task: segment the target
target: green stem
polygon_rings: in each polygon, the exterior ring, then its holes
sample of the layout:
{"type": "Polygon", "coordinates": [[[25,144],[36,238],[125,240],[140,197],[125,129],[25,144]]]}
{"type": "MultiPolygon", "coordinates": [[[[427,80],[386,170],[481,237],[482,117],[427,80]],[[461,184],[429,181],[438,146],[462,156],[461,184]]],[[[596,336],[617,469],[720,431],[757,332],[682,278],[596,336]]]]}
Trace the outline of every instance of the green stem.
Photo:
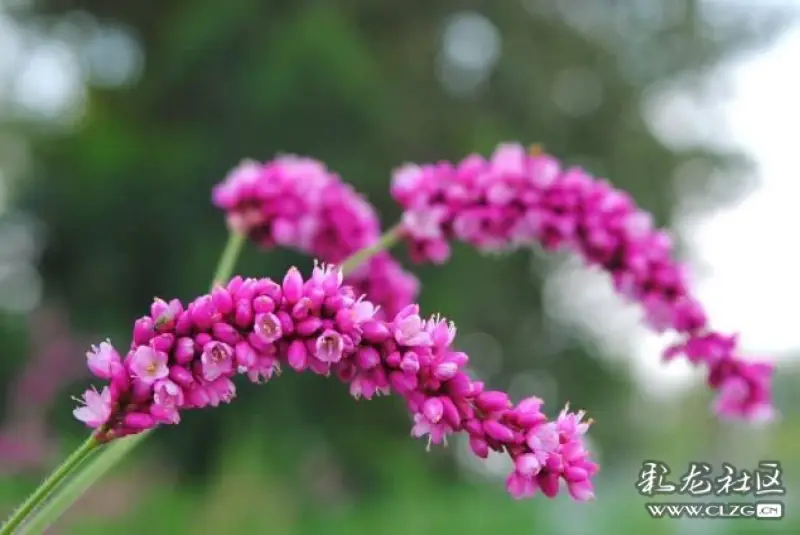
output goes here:
{"type": "MultiPolygon", "coordinates": [[[[110,469],[138,444],[154,431],[150,430],[133,436],[116,440],[103,447],[96,456],[71,478],[58,488],[60,484],[98,444],[93,438],[69,457],[61,467],[49,477],[2,528],[0,535],[10,535],[25,521],[25,525],[18,535],[39,535],[49,527],[78,499],[110,469]],[[53,490],[57,491],[50,500],[44,502],[53,490]],[[32,518],[25,518],[33,512],[32,518]]],[[[397,225],[388,231],[373,245],[357,252],[344,261],[341,266],[344,274],[350,273],[378,253],[393,246],[401,236],[401,226],[397,225]]],[[[231,233],[220,259],[212,281],[212,286],[226,282],[231,276],[237,259],[245,241],[245,237],[237,233],[231,233]]]]}
{"type": "Polygon", "coordinates": [[[138,444],[144,440],[153,430],[114,441],[104,447],[95,458],[71,479],[67,481],[53,498],[47,501],[39,508],[34,516],[19,530],[19,535],[37,535],[43,533],[80,497],[113,466],[138,444]]]}
{"type": "Polygon", "coordinates": [[[382,251],[387,250],[393,246],[402,236],[402,224],[397,224],[382,235],[374,245],[366,247],[358,251],[349,257],[341,264],[341,268],[344,275],[348,275],[375,255],[382,251]]]}
{"type": "Polygon", "coordinates": [[[53,472],[44,481],[12,515],[0,529],[0,535],[11,535],[42,502],[61,482],[85,460],[91,455],[100,444],[94,437],[90,436],[53,472]]]}
{"type": "Polygon", "coordinates": [[[235,265],[245,241],[245,235],[237,232],[231,232],[219,261],[212,280],[212,288],[218,284],[223,284],[231,278],[235,265]]]}
{"type": "MultiPolygon", "coordinates": [[[[103,447],[91,462],[84,464],[81,470],[59,487],[60,483],[77,467],[78,463],[68,464],[81,450],[74,452],[60,468],[49,477],[2,528],[0,535],[11,535],[21,523],[27,521],[20,534],[38,535],[42,533],[50,526],[78,499],[110,469],[122,459],[137,445],[154,431],[150,430],[136,435],[116,440],[103,447]],[[51,499],[42,504],[54,490],[55,492],[51,499]],[[32,519],[25,518],[33,512],[32,519]]],[[[225,247],[215,270],[211,286],[224,283],[231,277],[237,259],[245,241],[245,237],[239,233],[231,232],[225,247]]],[[[89,439],[97,446],[96,441],[89,439]]]]}

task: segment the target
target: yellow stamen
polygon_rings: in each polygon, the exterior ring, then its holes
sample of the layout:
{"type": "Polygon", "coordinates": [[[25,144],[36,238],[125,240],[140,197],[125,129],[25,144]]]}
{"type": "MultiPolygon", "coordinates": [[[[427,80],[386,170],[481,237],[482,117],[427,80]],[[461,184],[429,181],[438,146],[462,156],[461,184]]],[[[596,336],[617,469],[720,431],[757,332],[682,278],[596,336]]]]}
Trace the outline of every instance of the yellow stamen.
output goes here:
{"type": "Polygon", "coordinates": [[[528,154],[531,156],[538,156],[542,154],[544,150],[542,145],[540,144],[533,144],[529,147],[528,154]]]}

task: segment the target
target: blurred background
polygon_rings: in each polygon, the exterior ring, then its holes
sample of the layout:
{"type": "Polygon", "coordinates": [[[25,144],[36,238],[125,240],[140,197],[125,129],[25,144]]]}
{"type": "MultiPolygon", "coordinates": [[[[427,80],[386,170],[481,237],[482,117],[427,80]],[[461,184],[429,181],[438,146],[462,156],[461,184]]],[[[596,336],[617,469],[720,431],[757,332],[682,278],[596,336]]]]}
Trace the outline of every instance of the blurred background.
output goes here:
{"type": "MultiPolygon", "coordinates": [[[[553,414],[569,400],[596,420],[590,439],[601,464],[595,503],[580,505],[565,499],[514,502],[504,493],[505,459],[476,462],[460,440],[430,453],[408,436],[409,419],[401,401],[385,398],[355,404],[338,382],[288,374],[263,389],[243,384],[236,404],[185,416],[183,425],[160,431],[82,500],[52,533],[114,533],[419,534],[533,533],[550,535],[611,534],[646,530],[650,535],[800,533],[800,477],[797,371],[800,337],[796,329],[800,260],[795,243],[799,227],[796,130],[799,119],[800,0],[712,0],[316,1],[200,0],[113,2],[94,0],[0,0],[0,391],[0,513],[6,514],[86,433],[72,418],[72,396],[87,386],[84,351],[108,336],[124,348],[134,319],[147,312],[153,296],[190,298],[205,290],[226,236],[222,216],[210,205],[210,190],[243,156],[267,160],[282,151],[321,158],[375,203],[387,228],[399,216],[388,195],[389,170],[405,162],[460,158],[473,150],[487,154],[502,140],[536,144],[627,189],[663,225],[672,227],[717,328],[740,331],[747,351],[779,360],[775,391],[782,421],[762,427],[719,423],[711,414],[701,372],[679,362],[662,366],[658,353],[670,340],[649,335],[639,325],[639,312],[615,299],[603,274],[585,272],[570,258],[520,253],[491,259],[461,246],[445,268],[415,268],[423,283],[422,306],[458,322],[458,344],[473,357],[474,372],[494,388],[542,396],[553,414]],[[681,474],[690,460],[754,468],[760,459],[780,459],[785,471],[787,518],[780,522],[650,519],[634,486],[644,459],[663,460],[681,474]]],[[[277,275],[292,264],[310,267],[311,260],[285,251],[259,252],[250,247],[237,272],[252,276],[277,275]]]]}

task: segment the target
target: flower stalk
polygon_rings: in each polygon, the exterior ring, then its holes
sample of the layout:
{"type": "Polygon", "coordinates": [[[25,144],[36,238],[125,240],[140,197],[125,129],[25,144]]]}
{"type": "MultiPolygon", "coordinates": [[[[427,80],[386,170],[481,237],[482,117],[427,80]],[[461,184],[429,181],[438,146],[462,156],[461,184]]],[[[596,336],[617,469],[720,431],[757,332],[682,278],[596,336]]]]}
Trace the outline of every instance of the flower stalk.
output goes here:
{"type": "MultiPolygon", "coordinates": [[[[44,532],[65,511],[113,466],[148,436],[149,431],[134,436],[112,442],[101,449],[98,455],[90,462],[83,462],[103,444],[94,433],[53,472],[15,512],[0,529],[0,535],[11,535],[22,526],[21,533],[36,534],[44,532]]],[[[245,241],[245,236],[237,232],[230,232],[227,242],[214,272],[212,287],[225,281],[231,276],[237,260],[245,241]]]]}
{"type": "MultiPolygon", "coordinates": [[[[72,454],[53,472],[0,529],[0,535],[25,534],[32,535],[41,533],[49,527],[78,499],[107,472],[148,436],[155,429],[150,429],[134,435],[115,439],[108,437],[108,429],[101,428],[86,440],[82,446],[72,454]],[[99,446],[104,446],[89,463],[83,463],[99,446]],[[108,438],[112,439],[109,444],[104,444],[108,438]],[[100,440],[95,437],[105,437],[100,440]]],[[[232,230],[215,270],[211,287],[222,285],[230,278],[245,241],[245,235],[232,230]]],[[[389,248],[398,241],[401,234],[399,225],[394,227],[378,239],[376,243],[358,251],[346,259],[341,266],[342,272],[348,274],[379,253],[389,248]]]]}
{"type": "Polygon", "coordinates": [[[28,517],[52,492],[98,448],[101,444],[91,435],[54,471],[40,485],[30,496],[12,515],[0,529],[0,535],[10,535],[25,522],[28,517]]]}
{"type": "Polygon", "coordinates": [[[151,431],[114,441],[108,444],[97,444],[102,446],[92,458],[83,464],[83,468],[69,478],[46,500],[17,531],[0,531],[0,535],[39,535],[43,533],[59,519],[65,512],[115,465],[140,443],[149,436],[151,431]]]}
{"type": "Polygon", "coordinates": [[[243,247],[246,238],[243,234],[231,231],[229,235],[228,239],[214,273],[211,286],[212,288],[216,285],[225,283],[231,277],[237,261],[243,247]]]}
{"type": "Polygon", "coordinates": [[[381,236],[374,245],[368,246],[356,252],[340,264],[343,275],[347,276],[380,252],[387,250],[397,243],[402,236],[402,224],[398,223],[381,236]]]}

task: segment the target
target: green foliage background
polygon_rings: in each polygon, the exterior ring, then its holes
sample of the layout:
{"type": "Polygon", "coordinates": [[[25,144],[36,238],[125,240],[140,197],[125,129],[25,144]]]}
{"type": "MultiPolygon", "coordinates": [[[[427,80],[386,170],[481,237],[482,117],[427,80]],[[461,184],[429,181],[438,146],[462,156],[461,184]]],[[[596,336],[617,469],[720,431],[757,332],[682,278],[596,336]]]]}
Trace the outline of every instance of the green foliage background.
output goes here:
{"type": "MultiPolygon", "coordinates": [[[[27,7],[7,7],[7,17],[43,36],[59,35],[67,48],[98,27],[122,27],[135,36],[144,61],[140,73],[123,85],[110,88],[88,84],[77,122],[0,112],[2,139],[24,139],[30,152],[11,191],[15,208],[36,215],[45,230],[40,268],[46,302],[64,303],[73,329],[127,343],[133,319],[146,312],[153,296],[190,298],[205,288],[226,236],[222,218],[209,203],[210,187],[244,156],[267,160],[280,151],[319,157],[365,194],[378,208],[387,227],[399,216],[388,195],[389,170],[406,161],[457,159],[472,151],[487,153],[500,141],[540,142],[568,162],[582,164],[629,191],[666,226],[678,200],[673,176],[688,163],[699,169],[687,194],[702,195],[709,175],[745,168],[744,156],[670,147],[654,135],[643,114],[642,101],[664,84],[707,91],[703,76],[721,61],[776,34],[784,14],[755,8],[740,15],[732,8],[727,26],[710,26],[700,17],[704,7],[691,0],[653,0],[649,2],[310,1],[204,0],[113,2],[90,0],[40,0],[27,7]],[[487,81],[466,97],[451,94],[440,83],[443,24],[460,10],[475,10],[490,20],[502,37],[502,52],[487,81]],[[599,105],[582,114],[566,113],[553,86],[566,69],[587,69],[602,89],[599,105]]],[[[780,523],[652,521],[633,487],[642,458],[660,458],[680,466],[690,459],[752,463],[766,456],[783,459],[790,479],[799,422],[789,412],[779,432],[721,425],[709,415],[705,390],[689,398],[677,413],[641,399],[623,364],[600,362],[597,348],[550,313],[544,294],[546,278],[559,264],[525,253],[489,259],[459,246],[446,268],[415,267],[423,283],[422,308],[451,317],[465,335],[479,333],[502,350],[502,367],[486,379],[492,387],[505,388],[523,372],[536,372],[558,384],[556,397],[546,399],[553,412],[568,400],[597,419],[593,434],[603,465],[596,503],[581,505],[562,500],[514,503],[503,494],[502,479],[465,472],[449,450],[425,454],[423,445],[408,438],[408,418],[399,402],[387,398],[354,404],[338,383],[288,374],[263,389],[244,385],[235,405],[187,416],[179,427],[164,430],[66,519],[60,533],[257,533],[280,534],[536,532],[550,535],[646,531],[654,535],[696,531],[728,534],[798,532],[797,519],[780,523]],[[671,424],[645,426],[629,414],[638,406],[651,422],[669,418],[671,424]]],[[[25,361],[26,347],[19,314],[2,318],[4,356],[0,379],[7,390],[25,361]]],[[[239,264],[239,273],[254,276],[276,275],[292,264],[310,267],[311,260],[286,251],[259,252],[250,247],[239,264]]],[[[78,441],[82,431],[71,419],[68,395],[80,391],[84,381],[63,386],[63,400],[51,409],[49,422],[59,430],[61,452],[78,441]]],[[[11,507],[41,476],[34,470],[1,480],[0,502],[11,507]]],[[[734,202],[738,185],[731,177],[730,197],[709,202],[734,202]]],[[[481,344],[475,343],[476,372],[481,373],[481,344]]],[[[789,379],[781,379],[778,392],[787,400],[789,379]]],[[[82,354],[74,354],[74,367],[83,366],[82,354]]]]}

